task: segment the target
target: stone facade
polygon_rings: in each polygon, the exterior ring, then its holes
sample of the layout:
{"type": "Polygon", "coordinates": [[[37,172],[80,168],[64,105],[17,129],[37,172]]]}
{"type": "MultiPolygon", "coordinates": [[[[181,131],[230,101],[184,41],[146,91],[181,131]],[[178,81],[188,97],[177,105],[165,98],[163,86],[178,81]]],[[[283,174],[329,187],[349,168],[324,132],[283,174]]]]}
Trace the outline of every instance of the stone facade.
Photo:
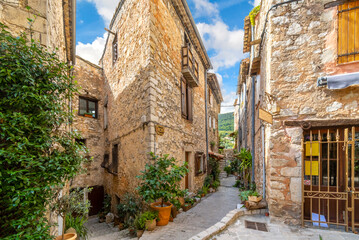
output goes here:
{"type": "MultiPolygon", "coordinates": [[[[247,112],[241,109],[241,117],[248,122],[242,121],[242,129],[247,129],[251,132],[251,120],[252,84],[256,84],[255,102],[256,106],[255,117],[255,173],[257,186],[263,191],[261,186],[263,171],[262,156],[265,148],[266,198],[268,203],[271,219],[283,221],[290,224],[297,224],[301,223],[302,192],[301,179],[302,164],[301,141],[303,137],[303,130],[301,126],[293,127],[284,125],[286,120],[301,120],[309,122],[315,120],[322,120],[325,127],[325,120],[341,119],[345,122],[358,117],[357,99],[359,95],[357,87],[354,86],[339,90],[330,90],[325,87],[317,87],[317,81],[319,77],[358,72],[358,61],[339,65],[337,61],[338,49],[338,20],[337,7],[325,9],[323,5],[331,1],[322,0],[295,2],[277,7],[269,13],[260,54],[258,45],[252,46],[250,66],[247,77],[240,77],[240,98],[242,103],[248,106],[247,112]],[[273,124],[268,124],[258,118],[258,107],[265,109],[273,114],[273,124]],[[255,65],[254,59],[260,56],[260,72],[252,72],[255,65]],[[263,123],[265,127],[265,146],[262,145],[260,128],[263,123]]],[[[255,40],[261,38],[267,12],[271,6],[282,1],[263,0],[260,12],[257,17],[253,35],[255,40]]],[[[251,133],[247,133],[247,146],[251,147],[251,133]]]]}
{"type": "Polygon", "coordinates": [[[75,0],[61,0],[63,1],[53,0],[44,1],[38,0],[0,0],[0,21],[9,27],[10,32],[17,35],[24,31],[30,32],[28,18],[35,20],[31,25],[31,36],[42,44],[52,50],[58,49],[57,52],[59,58],[68,62],[74,63],[74,41],[75,37],[74,18],[74,14],[73,10],[75,5],[75,0]],[[25,7],[30,7],[30,11],[25,7]]]}
{"type": "MultiPolygon", "coordinates": [[[[79,176],[72,184],[79,186],[103,185],[106,193],[112,195],[112,207],[115,212],[118,202],[125,193],[134,192],[139,183],[136,177],[150,160],[149,152],[153,152],[158,155],[167,154],[176,159],[179,165],[188,160],[190,170],[187,184],[184,179],[181,187],[194,191],[202,187],[205,174],[194,174],[196,152],[206,154],[206,119],[205,110],[206,72],[211,66],[210,62],[186,3],[181,1],[159,0],[120,0],[109,28],[109,34],[103,55],[100,61],[100,68],[80,59],[75,69],[75,75],[82,89],[79,96],[95,99],[98,105],[97,119],[78,116],[74,124],[75,128],[82,132],[90,151],[89,156],[94,159],[86,176],[79,176]],[[198,63],[198,86],[192,87],[192,119],[187,120],[182,113],[181,81],[184,77],[182,73],[182,47],[189,43],[194,57],[198,63]],[[157,134],[155,126],[163,126],[164,135],[157,134]]],[[[216,97],[212,97],[212,104],[207,107],[216,120],[215,124],[218,126],[218,114],[220,110],[221,95],[217,78],[210,80],[212,91],[216,93],[216,97]]],[[[209,137],[218,143],[218,129],[212,130],[209,137]]],[[[78,99],[72,102],[74,110],[78,108],[78,99]]]]}

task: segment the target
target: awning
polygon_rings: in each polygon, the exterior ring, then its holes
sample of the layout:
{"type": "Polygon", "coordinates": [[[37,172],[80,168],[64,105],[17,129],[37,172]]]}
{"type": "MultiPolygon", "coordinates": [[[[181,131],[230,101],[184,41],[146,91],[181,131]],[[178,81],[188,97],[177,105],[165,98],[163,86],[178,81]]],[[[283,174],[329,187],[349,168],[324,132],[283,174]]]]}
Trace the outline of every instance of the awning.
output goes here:
{"type": "Polygon", "coordinates": [[[322,77],[318,78],[317,83],[318,86],[327,86],[329,90],[330,89],[341,89],[354,85],[358,85],[359,83],[359,72],[356,73],[344,74],[339,75],[322,77]]]}

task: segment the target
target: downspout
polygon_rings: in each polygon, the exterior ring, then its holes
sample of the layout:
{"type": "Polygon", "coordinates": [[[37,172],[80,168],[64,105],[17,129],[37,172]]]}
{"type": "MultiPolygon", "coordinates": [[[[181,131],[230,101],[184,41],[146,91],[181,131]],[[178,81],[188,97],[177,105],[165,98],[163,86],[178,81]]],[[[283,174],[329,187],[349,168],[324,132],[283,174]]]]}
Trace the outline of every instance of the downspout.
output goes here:
{"type": "Polygon", "coordinates": [[[205,89],[204,87],[205,95],[205,124],[206,142],[206,154],[207,166],[209,162],[209,145],[208,140],[209,142],[208,135],[208,110],[207,97],[208,99],[207,92],[208,83],[207,76],[207,70],[209,69],[206,69],[204,74],[205,78],[205,89]]]}
{"type": "Polygon", "coordinates": [[[240,136],[242,139],[242,135],[243,134],[239,135],[240,131],[242,133],[243,130],[242,129],[240,124],[241,120],[240,122],[241,116],[241,104],[239,104],[238,109],[238,123],[237,138],[237,149],[239,153],[240,149],[240,136]]]}
{"type": "MultiPolygon", "coordinates": [[[[252,93],[251,100],[251,146],[252,164],[252,168],[251,181],[253,184],[255,181],[255,135],[255,93],[256,77],[254,76],[252,76],[252,85],[251,89],[252,93]]],[[[255,54],[254,50],[254,46],[252,44],[251,49],[251,58],[254,59],[254,54],[255,54]]],[[[251,40],[254,41],[254,31],[255,29],[253,25],[252,28],[251,40]]]]}
{"type": "Polygon", "coordinates": [[[251,145],[252,163],[252,169],[251,182],[254,183],[255,179],[254,175],[255,173],[255,133],[255,91],[256,77],[252,76],[252,88],[251,111],[252,118],[251,119],[251,145]]]}
{"type": "Polygon", "coordinates": [[[262,156],[263,172],[263,199],[267,198],[266,197],[266,173],[265,168],[266,170],[265,161],[265,127],[263,123],[261,128],[262,142],[262,156]]]}

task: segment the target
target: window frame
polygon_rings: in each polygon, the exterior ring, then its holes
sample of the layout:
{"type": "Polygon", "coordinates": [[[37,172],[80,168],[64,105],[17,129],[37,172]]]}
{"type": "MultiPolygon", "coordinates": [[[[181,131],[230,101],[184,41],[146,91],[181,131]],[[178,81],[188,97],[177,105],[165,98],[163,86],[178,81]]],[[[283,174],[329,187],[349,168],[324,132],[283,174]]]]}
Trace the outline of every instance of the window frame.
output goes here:
{"type": "Polygon", "coordinates": [[[95,117],[91,117],[97,119],[98,117],[98,101],[97,99],[81,96],[79,96],[78,111],[78,115],[81,116],[85,117],[85,114],[80,114],[81,106],[80,108],[81,104],[80,106],[81,99],[85,100],[86,102],[86,112],[89,112],[89,101],[95,103],[95,117]]]}

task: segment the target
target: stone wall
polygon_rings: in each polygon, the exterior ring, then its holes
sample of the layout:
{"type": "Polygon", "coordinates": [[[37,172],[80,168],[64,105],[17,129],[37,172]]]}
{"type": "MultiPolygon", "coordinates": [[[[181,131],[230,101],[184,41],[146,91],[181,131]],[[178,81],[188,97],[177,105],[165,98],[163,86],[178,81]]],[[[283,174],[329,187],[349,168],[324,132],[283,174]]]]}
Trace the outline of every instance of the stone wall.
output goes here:
{"type": "MultiPolygon", "coordinates": [[[[187,151],[190,172],[189,175],[189,190],[194,191],[201,187],[203,183],[204,175],[195,176],[194,171],[194,153],[199,152],[206,153],[205,120],[205,100],[204,96],[205,92],[205,74],[206,69],[200,59],[197,51],[193,51],[194,56],[199,63],[199,86],[193,89],[193,121],[189,121],[183,118],[181,114],[181,97],[180,80],[182,75],[181,70],[181,48],[185,43],[184,37],[185,29],[170,0],[151,0],[151,34],[150,39],[151,45],[152,63],[155,67],[154,74],[150,81],[153,91],[153,95],[150,99],[152,112],[150,120],[155,124],[159,124],[165,127],[165,134],[162,136],[155,136],[154,130],[151,130],[151,139],[156,140],[156,154],[169,154],[177,159],[178,163],[182,164],[185,160],[187,151]]],[[[184,180],[182,184],[184,187],[184,180]]]]}
{"type": "Polygon", "coordinates": [[[210,150],[214,152],[218,152],[219,143],[219,139],[218,120],[218,115],[220,112],[221,103],[217,101],[218,100],[214,97],[213,90],[212,91],[209,95],[208,100],[208,116],[210,116],[211,121],[208,125],[209,140],[210,150]],[[214,141],[215,145],[213,147],[211,146],[214,141]],[[210,101],[209,99],[210,97],[211,99],[210,101]]]}
{"type": "Polygon", "coordinates": [[[72,126],[73,130],[78,131],[81,135],[82,139],[85,139],[85,144],[89,151],[88,157],[91,158],[91,162],[85,166],[87,170],[86,174],[77,176],[73,182],[72,187],[89,187],[99,185],[99,186],[103,185],[104,169],[100,166],[104,159],[104,148],[105,144],[104,133],[104,102],[105,102],[103,86],[104,86],[104,81],[102,68],[86,61],[79,57],[77,59],[74,74],[75,79],[80,87],[79,94],[74,97],[72,103],[72,108],[75,113],[75,118],[72,126]],[[97,118],[91,118],[78,115],[79,105],[79,96],[98,100],[98,111],[97,118]]]}
{"type": "MultiPolygon", "coordinates": [[[[268,198],[269,208],[272,219],[284,220],[286,223],[299,224],[301,217],[301,170],[302,166],[301,149],[301,140],[303,136],[303,130],[299,127],[290,128],[283,125],[283,120],[307,120],[352,119],[358,116],[357,99],[359,95],[356,86],[340,90],[330,90],[325,87],[317,87],[317,78],[323,76],[354,72],[358,71],[359,63],[337,64],[337,8],[324,10],[324,4],[329,1],[319,0],[290,4],[279,7],[270,14],[262,60],[261,74],[267,81],[266,91],[273,96],[280,109],[280,113],[274,117],[274,123],[266,131],[266,141],[269,145],[268,150],[268,198]]],[[[264,1],[268,5],[272,4],[272,1],[264,1]]]]}
{"type": "Polygon", "coordinates": [[[104,54],[100,62],[103,67],[104,73],[104,93],[103,97],[108,99],[108,127],[104,133],[105,139],[104,152],[110,155],[110,165],[113,159],[112,152],[113,145],[117,143],[119,147],[118,158],[118,165],[117,174],[113,174],[106,171],[105,174],[104,183],[106,192],[112,195],[113,207],[115,209],[116,200],[115,195],[119,197],[127,191],[133,191],[138,184],[136,177],[144,167],[148,159],[148,154],[151,150],[149,144],[149,121],[151,112],[150,107],[150,86],[149,79],[152,70],[150,64],[150,49],[149,40],[150,32],[149,23],[150,19],[149,10],[149,1],[145,0],[138,1],[133,0],[121,1],[120,2],[118,11],[110,27],[112,32],[117,33],[118,43],[118,60],[113,64],[112,45],[115,35],[109,33],[104,54]]]}

